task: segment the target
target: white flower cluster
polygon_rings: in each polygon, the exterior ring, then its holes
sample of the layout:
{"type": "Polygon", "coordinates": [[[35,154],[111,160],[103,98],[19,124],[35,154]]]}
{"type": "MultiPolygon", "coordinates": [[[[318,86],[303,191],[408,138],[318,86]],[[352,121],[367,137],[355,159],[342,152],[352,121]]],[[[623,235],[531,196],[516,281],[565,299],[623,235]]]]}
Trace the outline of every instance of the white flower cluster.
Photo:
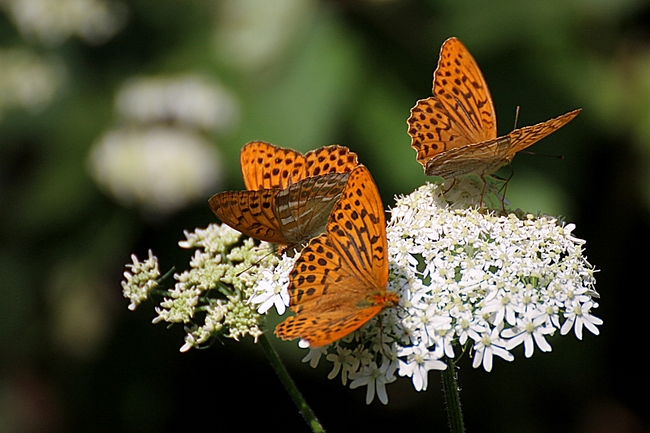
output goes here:
{"type": "Polygon", "coordinates": [[[176,123],[189,128],[197,128],[207,130],[228,130],[235,126],[238,121],[239,108],[236,99],[231,92],[218,82],[203,75],[192,73],[167,77],[165,76],[137,77],[129,79],[120,89],[116,98],[116,111],[127,120],[147,124],[159,122],[164,123],[176,123]]]}
{"type": "Polygon", "coordinates": [[[147,129],[119,129],[107,132],[93,146],[88,157],[88,165],[91,175],[100,187],[111,194],[120,203],[125,206],[138,205],[146,214],[163,215],[175,212],[192,202],[206,197],[220,181],[221,175],[218,151],[200,135],[188,130],[159,126],[147,129]]]}
{"type": "Polygon", "coordinates": [[[65,80],[66,72],[63,62],[55,57],[44,57],[25,49],[12,48],[10,49],[0,49],[0,64],[3,68],[0,72],[0,118],[3,111],[18,108],[35,112],[46,107],[53,99],[65,80]]]}
{"type": "MultiPolygon", "coordinates": [[[[400,305],[386,309],[355,332],[327,346],[310,349],[303,360],[315,368],[322,360],[331,364],[330,379],[340,377],[343,384],[354,388],[366,386],[366,402],[370,403],[377,396],[383,404],[389,402],[386,387],[400,376],[410,377],[417,392],[428,389],[428,371],[447,369],[446,359],[453,359],[468,350],[475,366],[491,372],[495,355],[509,362],[515,359],[512,350],[521,345],[525,357],[531,357],[537,347],[543,353],[552,350],[547,337],[557,333],[564,336],[572,331],[579,340],[584,328],[597,335],[602,321],[590,313],[597,307],[594,270],[583,254],[584,242],[571,234],[575,226],[544,215],[535,216],[518,211],[508,214],[478,208],[479,203],[495,201],[502,206],[496,185],[489,183],[483,188],[478,180],[471,177],[454,182],[450,188],[439,184],[426,184],[407,196],[398,198],[387,228],[390,268],[389,289],[400,294],[400,305]]],[[[180,247],[197,249],[188,270],[174,276],[178,283],[165,294],[153,322],[185,323],[187,333],[182,351],[201,346],[220,334],[235,339],[248,334],[256,340],[263,332],[260,325],[264,315],[275,308],[281,316],[289,307],[288,283],[295,258],[273,254],[267,243],[256,246],[251,239],[240,240],[241,234],[225,225],[211,225],[206,229],[187,234],[180,247]]],[[[151,253],[148,260],[141,264],[134,256],[130,272],[125,273],[124,295],[130,299],[132,309],[158,287],[158,265],[151,253]]]]}
{"type": "MultiPolygon", "coordinates": [[[[526,215],[521,212],[499,215],[493,211],[479,211],[476,206],[488,197],[499,198],[496,186],[490,182],[484,188],[479,180],[470,177],[458,180],[449,188],[439,184],[426,184],[409,195],[397,199],[387,230],[391,271],[389,289],[400,293],[400,306],[384,311],[356,332],[326,347],[312,349],[303,360],[315,368],[322,358],[333,364],[329,379],[339,375],[344,385],[351,379],[350,387],[367,386],[366,402],[370,403],[376,394],[383,404],[388,401],[385,385],[396,380],[396,374],[410,377],[416,390],[426,390],[429,370],[446,369],[445,357],[452,359],[468,347],[473,355],[473,365],[491,372],[494,355],[511,362],[514,348],[523,344],[525,357],[533,356],[535,346],[544,353],[551,350],[547,337],[558,331],[562,336],[572,331],[581,340],[583,327],[597,335],[602,321],[590,313],[596,306],[594,269],[583,255],[583,241],[572,236],[573,224],[565,225],[553,217],[526,215]]],[[[272,304],[284,304],[277,312],[284,311],[286,288],[277,285],[287,280],[281,274],[264,273],[257,288],[270,287],[264,300],[265,310],[272,304]]]]}
{"type": "Polygon", "coordinates": [[[136,309],[139,304],[148,299],[151,292],[157,288],[159,284],[158,279],[161,277],[158,260],[149,249],[148,259],[141,263],[135,254],[131,256],[133,263],[125,266],[131,270],[123,273],[126,280],[122,281],[123,296],[131,301],[128,307],[132,311],[136,309]]]}
{"type": "Polygon", "coordinates": [[[199,74],[190,73],[171,77],[158,76],[133,78],[127,81],[118,92],[115,107],[120,126],[105,132],[92,147],[89,154],[88,167],[91,175],[101,188],[113,195],[123,206],[137,206],[148,216],[156,216],[174,213],[197,200],[202,200],[220,187],[223,173],[219,151],[207,136],[208,131],[223,131],[231,128],[237,124],[238,109],[235,97],[215,81],[199,74]]]}
{"type": "Polygon", "coordinates": [[[12,19],[23,35],[27,37],[33,37],[48,45],[59,45],[71,36],[76,35],[86,42],[92,44],[100,44],[108,40],[124,27],[129,10],[123,2],[98,0],[0,0],[0,5],[12,19]]]}
{"type": "Polygon", "coordinates": [[[180,350],[184,352],[194,347],[200,347],[219,336],[235,339],[248,335],[252,336],[256,341],[263,332],[260,327],[261,315],[251,305],[249,300],[254,294],[260,274],[278,265],[278,257],[272,253],[269,244],[255,245],[252,239],[240,240],[241,234],[228,226],[212,224],[205,229],[198,229],[192,233],[185,232],[186,240],[178,243],[182,248],[197,249],[190,262],[190,269],[175,275],[176,285],[168,291],[161,291],[157,258],[149,252],[149,259],[142,263],[133,255],[133,264],[129,265],[130,271],[125,273],[126,280],[122,282],[124,296],[132,300],[129,308],[133,310],[142,301],[149,298],[155,288],[163,294],[163,300],[155,309],[158,315],[152,322],[184,323],[186,332],[185,343],[180,350]]]}
{"type": "Polygon", "coordinates": [[[545,337],[558,331],[562,336],[573,330],[577,338],[581,339],[583,327],[597,335],[601,320],[589,312],[597,307],[594,270],[583,254],[583,241],[572,236],[573,224],[565,225],[553,217],[529,215],[481,213],[475,208],[451,210],[447,207],[442,185],[429,183],[408,196],[398,199],[387,231],[392,272],[392,287],[399,288],[404,308],[396,311],[402,335],[397,335],[400,345],[398,356],[414,351],[440,359],[455,356],[454,345],[464,346],[470,343],[473,353],[473,366],[491,370],[494,355],[510,361],[514,358],[510,351],[523,343],[525,357],[532,356],[535,346],[546,352],[552,349],[545,337]]]}

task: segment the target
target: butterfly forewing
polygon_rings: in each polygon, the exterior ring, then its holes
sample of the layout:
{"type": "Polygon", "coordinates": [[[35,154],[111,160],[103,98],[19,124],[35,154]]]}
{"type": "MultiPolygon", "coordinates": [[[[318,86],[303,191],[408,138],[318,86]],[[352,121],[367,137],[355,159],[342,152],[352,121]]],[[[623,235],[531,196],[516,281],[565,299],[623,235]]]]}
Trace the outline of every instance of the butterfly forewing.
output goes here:
{"type": "MultiPolygon", "coordinates": [[[[491,96],[486,82],[475,60],[463,44],[456,38],[449,38],[443,43],[437,68],[434,73],[433,92],[434,97],[442,104],[451,118],[451,122],[472,142],[478,142],[496,138],[497,134],[496,123],[496,116],[491,96]]],[[[448,148],[459,146],[452,142],[448,148]]]]}
{"type": "Polygon", "coordinates": [[[240,161],[245,187],[249,190],[270,189],[275,188],[284,189],[290,184],[305,178],[306,161],[303,155],[291,149],[278,147],[262,141],[254,141],[246,144],[240,152],[240,161]]]}
{"type": "Polygon", "coordinates": [[[388,276],[386,226],[383,206],[376,186],[368,170],[364,167],[354,171],[350,177],[345,191],[337,207],[332,211],[327,229],[328,237],[336,249],[341,252],[348,265],[352,268],[356,268],[357,274],[364,277],[370,284],[374,284],[378,287],[386,287],[388,276]]]}

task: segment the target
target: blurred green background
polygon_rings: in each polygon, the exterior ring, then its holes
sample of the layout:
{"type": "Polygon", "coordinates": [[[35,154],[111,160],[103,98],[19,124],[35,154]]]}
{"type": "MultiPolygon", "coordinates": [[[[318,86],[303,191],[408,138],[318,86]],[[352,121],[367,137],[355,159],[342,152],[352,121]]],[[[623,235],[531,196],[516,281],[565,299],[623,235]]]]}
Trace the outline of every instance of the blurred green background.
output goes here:
{"type": "MultiPolygon", "coordinates": [[[[468,432],[640,432],[649,430],[647,367],[638,339],[645,314],[635,298],[648,290],[643,249],[650,236],[650,3],[644,0],[451,1],[377,0],[318,1],[314,0],[0,0],[0,343],[0,432],[216,431],[225,429],[301,431],[308,430],[258,347],[249,341],[217,343],[208,349],[181,354],[183,329],[150,324],[155,314],[151,302],[130,313],[119,284],[132,252],[143,258],[151,247],[167,268],[185,268],[190,254],[177,248],[184,232],[215,221],[206,199],[220,190],[242,188],[237,152],[249,140],[261,140],[304,151],[335,142],[350,147],[372,172],[388,208],[395,194],[408,193],[427,180],[410,146],[405,124],[415,100],[428,97],[441,43],[457,35],[477,60],[489,84],[503,135],[512,129],[516,107],[520,105],[519,126],[533,124],[581,107],[581,116],[531,149],[538,154],[565,156],[561,159],[519,154],[505,174],[514,173],[507,192],[513,207],[561,215],[578,226],[573,234],[587,240],[587,258],[596,266],[601,305],[593,313],[604,320],[599,337],[587,333],[581,342],[572,335],[550,339],[554,351],[526,359],[520,350],[512,364],[497,360],[492,373],[472,369],[468,359],[461,360],[460,382],[468,432]],[[640,347],[627,354],[613,348],[640,347]]],[[[293,343],[275,342],[307,398],[328,431],[447,431],[438,371],[430,372],[429,391],[416,393],[406,377],[389,386],[389,405],[365,405],[365,388],[351,390],[326,379],[327,369],[313,372],[293,343]]]]}

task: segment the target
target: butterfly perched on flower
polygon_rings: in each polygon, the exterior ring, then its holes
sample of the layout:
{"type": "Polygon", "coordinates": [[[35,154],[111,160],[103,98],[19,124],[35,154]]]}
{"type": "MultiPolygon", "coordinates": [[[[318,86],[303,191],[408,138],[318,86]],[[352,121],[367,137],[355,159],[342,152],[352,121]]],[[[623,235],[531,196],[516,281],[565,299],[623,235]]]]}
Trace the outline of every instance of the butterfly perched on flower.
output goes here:
{"type": "Polygon", "coordinates": [[[484,78],[476,62],[467,49],[456,37],[446,39],[442,46],[437,68],[434,73],[432,96],[418,101],[411,111],[411,115],[408,119],[408,132],[411,137],[411,145],[417,152],[417,160],[423,165],[426,175],[449,179],[472,173],[482,177],[493,174],[501,167],[510,163],[516,153],[530,146],[565,125],[579,114],[582,109],[577,109],[560,116],[538,124],[517,129],[504,136],[497,137],[496,116],[493,101],[484,78]]]}
{"type": "Polygon", "coordinates": [[[331,212],[325,233],[311,240],[297,259],[289,278],[290,308],[296,315],[287,318],[275,328],[275,334],[282,339],[300,338],[308,342],[311,348],[326,345],[343,337],[358,329],[385,308],[396,305],[399,301],[398,294],[387,290],[388,274],[389,270],[385,219],[383,206],[376,186],[367,168],[361,164],[351,173],[343,194],[331,212]]]}
{"type": "Polygon", "coordinates": [[[247,190],[218,193],[209,199],[209,205],[217,217],[224,223],[253,238],[285,246],[298,246],[324,231],[331,210],[342,194],[350,173],[358,164],[356,154],[345,147],[336,145],[327,146],[302,154],[293,150],[279,147],[260,141],[254,141],[245,145],[240,154],[241,169],[247,190]]]}

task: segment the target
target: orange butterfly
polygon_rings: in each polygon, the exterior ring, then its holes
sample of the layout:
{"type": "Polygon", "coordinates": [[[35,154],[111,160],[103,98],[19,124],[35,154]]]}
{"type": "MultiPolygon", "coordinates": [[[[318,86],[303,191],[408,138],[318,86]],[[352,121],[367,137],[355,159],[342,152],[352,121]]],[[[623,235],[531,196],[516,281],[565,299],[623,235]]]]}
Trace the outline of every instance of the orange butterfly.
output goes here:
{"type": "Polygon", "coordinates": [[[321,148],[303,155],[290,149],[279,148],[264,142],[250,142],[242,149],[240,158],[244,180],[248,190],[224,192],[212,196],[209,200],[209,205],[217,217],[224,223],[252,238],[291,247],[303,244],[311,238],[324,232],[330,212],[345,188],[349,174],[357,164],[357,156],[344,147],[334,145],[321,148]]]}
{"type": "Polygon", "coordinates": [[[417,160],[423,165],[426,175],[442,177],[448,179],[471,173],[484,177],[495,172],[501,167],[510,163],[516,153],[530,146],[566,124],[578,115],[581,108],[544,122],[514,130],[505,136],[497,137],[495,109],[486,82],[476,62],[463,44],[457,39],[452,37],[443,42],[437,68],[434,74],[432,97],[418,101],[412,109],[408,121],[408,132],[412,139],[411,145],[417,152],[417,160]]]}
{"type": "Polygon", "coordinates": [[[278,188],[283,189],[294,183],[306,178],[331,173],[343,173],[350,172],[358,165],[357,156],[346,147],[335,145],[327,146],[308,152],[304,155],[291,149],[278,147],[262,141],[253,141],[246,144],[240,152],[240,162],[245,186],[249,190],[254,190],[278,188]]]}
{"type": "Polygon", "coordinates": [[[330,214],[326,233],[312,239],[302,251],[290,274],[290,309],[297,314],[286,319],[276,327],[275,334],[285,340],[300,338],[307,341],[312,348],[326,345],[345,336],[359,328],[384,308],[396,305],[400,301],[397,293],[386,291],[389,271],[384,209],[376,186],[367,168],[359,165],[351,174],[342,196],[330,214]]]}

